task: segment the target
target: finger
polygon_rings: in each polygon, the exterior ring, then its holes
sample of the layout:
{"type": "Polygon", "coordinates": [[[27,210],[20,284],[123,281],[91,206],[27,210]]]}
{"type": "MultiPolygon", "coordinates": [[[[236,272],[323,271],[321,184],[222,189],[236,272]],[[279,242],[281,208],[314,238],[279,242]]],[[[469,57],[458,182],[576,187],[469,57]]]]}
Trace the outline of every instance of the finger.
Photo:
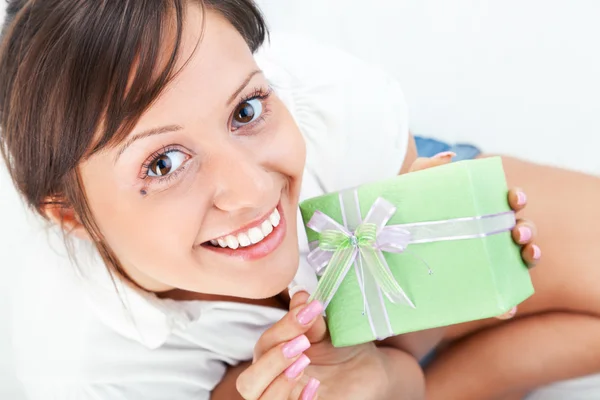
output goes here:
{"type": "Polygon", "coordinates": [[[518,307],[514,306],[512,309],[505,313],[495,318],[502,320],[506,320],[510,319],[514,317],[517,311],[518,307]]]}
{"type": "Polygon", "coordinates": [[[521,253],[523,259],[530,268],[531,268],[538,264],[541,258],[541,249],[537,244],[533,243],[529,243],[522,248],[521,253]]]}
{"type": "Polygon", "coordinates": [[[321,304],[317,302],[313,302],[310,304],[301,304],[292,308],[282,319],[277,322],[264,332],[255,346],[254,353],[254,360],[258,359],[266,352],[272,348],[297,337],[306,334],[313,325],[317,319],[323,312],[323,308],[321,304]]]}
{"type": "MultiPolygon", "coordinates": [[[[283,345],[278,346],[270,350],[239,375],[236,384],[237,389],[244,399],[249,400],[259,399],[270,385],[282,374],[289,380],[295,380],[304,370],[310,363],[310,359],[301,352],[311,346],[307,338],[303,337],[304,344],[300,345],[296,344],[296,347],[290,350],[283,345]]],[[[290,390],[294,386],[290,384],[290,390]]]]}
{"type": "Polygon", "coordinates": [[[292,378],[284,373],[279,375],[269,386],[263,393],[259,400],[279,400],[292,398],[296,399],[300,397],[292,393],[297,392],[305,385],[300,381],[304,380],[304,371],[301,371],[297,376],[292,378]]]}
{"type": "Polygon", "coordinates": [[[420,157],[422,158],[417,158],[410,168],[408,172],[414,172],[425,169],[450,163],[453,160],[451,159],[457,155],[452,152],[442,152],[430,158],[420,157]]]}
{"type": "MultiPolygon", "coordinates": [[[[311,343],[318,343],[324,340],[327,336],[327,328],[326,323],[321,311],[319,315],[313,323],[310,329],[305,333],[311,343]]],[[[290,308],[300,307],[306,304],[309,298],[309,294],[305,291],[301,291],[294,294],[290,302],[290,308]]]]}
{"type": "Polygon", "coordinates": [[[320,381],[314,378],[311,378],[307,384],[302,392],[301,400],[313,400],[317,398],[319,386],[320,386],[320,381]]]}
{"type": "Polygon", "coordinates": [[[293,309],[302,306],[306,304],[310,296],[308,292],[303,289],[301,289],[292,294],[292,296],[290,302],[290,309],[293,309]]]}
{"type": "Polygon", "coordinates": [[[534,223],[528,220],[524,219],[519,219],[516,224],[512,231],[512,237],[515,243],[522,245],[527,245],[533,241],[537,233],[536,227],[534,223]]]}
{"type": "Polygon", "coordinates": [[[319,388],[321,384],[320,381],[314,378],[309,378],[305,376],[302,382],[304,385],[299,384],[294,387],[291,396],[292,399],[311,400],[315,400],[318,398],[318,394],[319,388]]]}
{"type": "Polygon", "coordinates": [[[520,211],[526,207],[527,203],[527,196],[524,191],[520,188],[513,188],[509,190],[508,197],[509,204],[512,210],[516,212],[520,211]]]}

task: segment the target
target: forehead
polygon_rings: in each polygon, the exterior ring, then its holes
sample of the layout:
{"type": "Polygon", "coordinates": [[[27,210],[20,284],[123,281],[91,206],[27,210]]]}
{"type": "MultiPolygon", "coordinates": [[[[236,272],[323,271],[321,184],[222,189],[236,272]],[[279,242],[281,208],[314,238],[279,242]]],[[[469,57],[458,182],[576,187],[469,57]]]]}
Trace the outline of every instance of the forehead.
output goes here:
{"type": "Polygon", "coordinates": [[[139,121],[134,130],[152,128],[158,123],[177,123],[176,118],[186,118],[191,111],[199,118],[201,112],[212,113],[217,108],[223,108],[232,94],[250,71],[257,68],[251,50],[244,39],[228,20],[218,13],[207,9],[203,16],[198,7],[191,7],[185,19],[179,60],[175,69],[178,73],[139,121]]]}

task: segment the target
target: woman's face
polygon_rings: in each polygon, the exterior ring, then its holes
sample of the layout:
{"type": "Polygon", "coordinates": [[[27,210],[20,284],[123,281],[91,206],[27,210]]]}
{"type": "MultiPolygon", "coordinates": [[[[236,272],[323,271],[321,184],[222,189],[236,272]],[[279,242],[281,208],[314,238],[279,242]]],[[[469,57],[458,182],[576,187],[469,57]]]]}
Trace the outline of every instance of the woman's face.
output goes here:
{"type": "MultiPolygon", "coordinates": [[[[223,17],[207,11],[205,32],[198,47],[186,66],[141,119],[123,144],[95,155],[81,166],[81,173],[92,212],[108,244],[118,257],[129,276],[148,290],[163,291],[175,288],[203,293],[263,299],[281,292],[294,277],[298,262],[296,226],[297,204],[305,158],[304,142],[296,124],[284,105],[271,90],[242,37],[223,17]]],[[[187,17],[181,53],[181,65],[190,57],[198,41],[202,16],[192,7],[187,17]]]]}

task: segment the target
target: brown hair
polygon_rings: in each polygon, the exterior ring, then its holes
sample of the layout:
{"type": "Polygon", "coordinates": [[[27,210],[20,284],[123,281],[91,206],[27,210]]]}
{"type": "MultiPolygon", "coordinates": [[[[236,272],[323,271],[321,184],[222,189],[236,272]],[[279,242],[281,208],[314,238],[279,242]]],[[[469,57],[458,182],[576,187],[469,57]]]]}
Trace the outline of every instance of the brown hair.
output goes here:
{"type": "Polygon", "coordinates": [[[268,32],[264,19],[253,0],[13,0],[8,3],[6,20],[3,27],[0,53],[0,149],[15,185],[29,206],[45,218],[45,207],[55,206],[65,210],[72,209],[90,234],[106,264],[125,277],[117,258],[104,242],[103,237],[91,213],[78,170],[79,163],[102,149],[120,143],[177,72],[174,68],[181,42],[186,5],[189,1],[221,14],[237,29],[253,52],[263,43],[268,32]],[[173,43],[165,57],[164,52],[167,39],[173,43]]]}

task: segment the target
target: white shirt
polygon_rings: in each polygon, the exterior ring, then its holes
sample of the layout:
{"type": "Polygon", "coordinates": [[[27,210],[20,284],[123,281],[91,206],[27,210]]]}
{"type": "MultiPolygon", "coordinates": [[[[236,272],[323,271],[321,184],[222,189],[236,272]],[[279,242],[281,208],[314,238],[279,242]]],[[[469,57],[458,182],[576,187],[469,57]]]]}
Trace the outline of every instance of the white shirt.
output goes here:
{"type": "MultiPolygon", "coordinates": [[[[106,270],[92,250],[87,257],[86,244],[78,243],[79,268],[74,268],[65,256],[63,245],[56,235],[37,229],[22,241],[29,250],[20,256],[19,277],[14,286],[14,332],[18,374],[31,398],[43,400],[89,400],[93,399],[128,400],[148,400],[209,399],[211,391],[222,378],[227,366],[251,359],[254,345],[264,330],[284,315],[282,310],[246,304],[220,302],[160,300],[154,295],[133,290],[117,282],[118,294],[106,270]]],[[[326,48],[296,37],[272,34],[270,45],[264,46],[256,56],[257,61],[300,127],[307,144],[307,160],[301,198],[307,198],[396,175],[404,161],[408,140],[408,113],[402,92],[397,82],[382,72],[336,49],[326,48]]],[[[313,289],[317,279],[302,257],[294,283],[313,289]]],[[[304,229],[300,224],[298,228],[300,251],[305,255],[308,249],[304,229]]]]}

